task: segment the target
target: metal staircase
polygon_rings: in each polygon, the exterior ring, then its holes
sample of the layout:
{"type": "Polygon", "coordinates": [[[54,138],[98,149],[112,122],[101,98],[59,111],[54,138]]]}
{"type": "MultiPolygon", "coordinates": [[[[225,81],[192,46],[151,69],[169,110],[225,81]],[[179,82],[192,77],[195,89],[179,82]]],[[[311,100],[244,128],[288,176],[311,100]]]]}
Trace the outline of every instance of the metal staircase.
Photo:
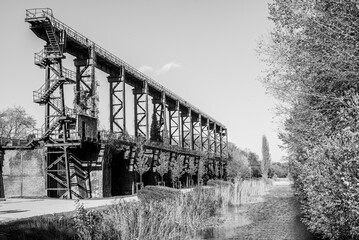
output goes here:
{"type": "Polygon", "coordinates": [[[45,47],[46,54],[49,56],[53,56],[55,58],[63,58],[63,54],[62,47],[60,44],[60,41],[54,29],[50,20],[48,18],[47,21],[44,22],[44,28],[46,32],[46,34],[48,38],[48,43],[49,45],[45,47]]]}

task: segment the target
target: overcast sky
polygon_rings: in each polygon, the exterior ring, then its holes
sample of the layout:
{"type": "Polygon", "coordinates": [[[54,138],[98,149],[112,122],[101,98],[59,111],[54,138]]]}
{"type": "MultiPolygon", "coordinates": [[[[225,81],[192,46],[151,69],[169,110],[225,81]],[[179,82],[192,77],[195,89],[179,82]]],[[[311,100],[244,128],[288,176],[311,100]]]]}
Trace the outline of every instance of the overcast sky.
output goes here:
{"type": "MultiPolygon", "coordinates": [[[[281,143],[277,137],[278,131],[274,111],[273,98],[265,94],[265,89],[258,80],[263,68],[257,57],[255,50],[258,41],[262,36],[266,37],[269,33],[271,25],[268,19],[267,0],[118,0],[104,1],[82,0],[71,1],[67,0],[58,1],[40,0],[19,0],[15,1],[1,1],[0,6],[0,22],[1,26],[0,49],[2,55],[0,59],[1,72],[0,101],[0,111],[15,105],[23,106],[37,121],[39,127],[43,124],[44,108],[32,102],[32,91],[38,89],[44,82],[44,70],[33,64],[33,54],[43,48],[44,42],[35,36],[29,29],[29,24],[24,21],[26,8],[52,8],[55,17],[130,64],[139,69],[155,80],[222,123],[228,128],[229,141],[234,143],[242,149],[249,148],[261,156],[261,148],[262,134],[267,136],[273,161],[278,161],[283,154],[278,147],[281,143]]],[[[100,83],[100,116],[101,126],[108,127],[108,84],[105,74],[99,73],[95,76],[100,83]]],[[[69,60],[66,67],[74,69],[69,60]]]]}

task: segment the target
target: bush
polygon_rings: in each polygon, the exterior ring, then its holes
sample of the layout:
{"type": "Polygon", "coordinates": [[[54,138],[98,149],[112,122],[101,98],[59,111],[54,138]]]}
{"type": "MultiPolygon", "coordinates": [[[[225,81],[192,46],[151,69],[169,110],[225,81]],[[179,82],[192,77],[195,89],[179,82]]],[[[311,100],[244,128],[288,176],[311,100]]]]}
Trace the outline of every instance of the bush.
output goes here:
{"type": "Polygon", "coordinates": [[[309,231],[322,235],[330,239],[358,239],[359,233],[359,206],[358,202],[359,190],[359,177],[357,173],[359,166],[359,150],[355,142],[345,141],[343,139],[328,139],[325,146],[315,148],[310,154],[310,158],[303,163],[291,160],[291,173],[295,181],[295,188],[302,205],[302,211],[304,216],[303,221],[308,227],[309,231]]]}

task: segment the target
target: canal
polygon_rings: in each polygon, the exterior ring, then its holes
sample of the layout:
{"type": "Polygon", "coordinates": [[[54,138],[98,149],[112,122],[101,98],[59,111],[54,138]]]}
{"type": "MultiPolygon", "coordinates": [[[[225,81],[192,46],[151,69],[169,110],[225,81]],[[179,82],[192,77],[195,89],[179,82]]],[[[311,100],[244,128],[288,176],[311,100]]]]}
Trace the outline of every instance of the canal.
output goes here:
{"type": "Polygon", "coordinates": [[[219,226],[207,230],[202,233],[199,239],[213,240],[238,239],[269,240],[320,240],[307,231],[306,227],[300,220],[300,216],[299,205],[295,198],[292,190],[289,181],[280,181],[274,183],[269,189],[267,194],[263,197],[257,198],[250,202],[237,207],[231,207],[222,215],[222,222],[219,226]]]}

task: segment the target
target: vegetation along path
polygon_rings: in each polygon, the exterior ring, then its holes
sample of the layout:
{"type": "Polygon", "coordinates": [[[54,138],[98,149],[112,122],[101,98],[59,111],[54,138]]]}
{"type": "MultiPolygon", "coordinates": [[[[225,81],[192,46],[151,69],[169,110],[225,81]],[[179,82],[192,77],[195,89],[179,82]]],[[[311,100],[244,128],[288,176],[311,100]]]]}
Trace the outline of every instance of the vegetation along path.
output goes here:
{"type": "Polygon", "coordinates": [[[280,181],[271,186],[267,194],[261,199],[257,199],[257,201],[248,203],[236,209],[232,209],[224,215],[226,219],[223,225],[208,232],[203,238],[206,239],[225,239],[268,240],[318,240],[312,234],[307,231],[305,225],[300,222],[300,214],[299,205],[294,196],[289,182],[280,181]],[[229,219],[235,220],[236,222],[226,221],[229,219]],[[235,213],[236,217],[233,216],[235,213]]]}

